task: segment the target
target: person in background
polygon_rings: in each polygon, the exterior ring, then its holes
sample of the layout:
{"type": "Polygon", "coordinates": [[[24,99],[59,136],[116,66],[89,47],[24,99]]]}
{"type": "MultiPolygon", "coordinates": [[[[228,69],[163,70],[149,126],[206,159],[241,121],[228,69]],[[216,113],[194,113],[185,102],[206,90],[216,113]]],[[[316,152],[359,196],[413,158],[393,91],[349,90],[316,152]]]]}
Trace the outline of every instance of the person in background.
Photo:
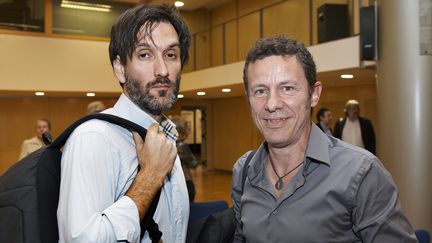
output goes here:
{"type": "Polygon", "coordinates": [[[172,122],[176,125],[176,129],[178,132],[178,138],[176,143],[178,154],[180,159],[188,190],[189,197],[189,201],[193,203],[195,196],[195,186],[192,178],[190,168],[197,168],[198,163],[188,144],[184,142],[190,133],[190,129],[188,125],[186,120],[179,116],[175,116],[171,118],[172,122]]]}
{"type": "Polygon", "coordinates": [[[90,103],[89,103],[87,107],[87,114],[93,114],[101,112],[106,109],[106,108],[105,104],[101,101],[94,101],[90,103]]]}
{"type": "Polygon", "coordinates": [[[109,55],[114,74],[122,88],[122,93],[114,106],[102,112],[129,120],[147,129],[147,133],[144,141],[138,134],[108,122],[94,119],[86,122],[76,128],[65,144],[61,162],[61,173],[60,192],[57,213],[59,236],[59,242],[101,242],[105,243],[118,242],[185,242],[189,213],[189,202],[186,184],[175,144],[177,137],[175,126],[163,113],[175,103],[179,90],[182,69],[187,62],[191,36],[186,24],[179,16],[176,7],[165,5],[139,5],[122,13],[112,26],[109,47],[109,55]],[[156,196],[159,200],[153,217],[158,226],[141,232],[140,225],[156,196]],[[161,231],[150,237],[149,232],[161,231]]]}
{"type": "Polygon", "coordinates": [[[44,146],[45,144],[43,140],[43,134],[47,132],[50,132],[51,128],[51,124],[49,120],[44,118],[40,119],[35,122],[35,130],[36,136],[26,140],[22,143],[21,150],[19,157],[19,161],[20,160],[28,155],[33,152],[44,146]]]}
{"type": "Polygon", "coordinates": [[[317,120],[317,125],[322,131],[328,135],[332,136],[334,134],[329,126],[333,118],[332,113],[328,108],[323,107],[319,109],[316,116],[317,120]]]}
{"type": "Polygon", "coordinates": [[[359,116],[360,111],[359,102],[356,100],[347,100],[344,111],[345,116],[337,121],[335,125],[334,132],[334,136],[342,140],[359,147],[364,148],[369,151],[375,155],[376,153],[376,145],[374,129],[370,120],[366,118],[359,116]]]}
{"type": "Polygon", "coordinates": [[[247,55],[243,73],[245,89],[253,120],[265,141],[256,151],[246,168],[245,162],[250,153],[248,151],[234,164],[231,195],[233,199],[236,225],[234,242],[331,242],[335,243],[358,242],[397,242],[412,243],[417,242],[413,229],[402,211],[396,186],[391,176],[376,157],[367,151],[325,134],[311,120],[310,111],[319,101],[322,89],[322,83],[316,80],[316,66],[310,53],[303,44],[283,36],[277,36],[258,40],[247,55]],[[246,176],[243,182],[244,167],[246,176]]]}

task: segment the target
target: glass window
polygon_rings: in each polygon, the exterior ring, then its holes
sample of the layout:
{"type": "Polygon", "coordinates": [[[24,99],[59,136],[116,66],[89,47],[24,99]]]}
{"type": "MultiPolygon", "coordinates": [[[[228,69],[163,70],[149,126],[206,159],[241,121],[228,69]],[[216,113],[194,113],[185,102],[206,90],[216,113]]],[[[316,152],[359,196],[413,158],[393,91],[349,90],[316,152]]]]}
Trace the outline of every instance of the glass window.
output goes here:
{"type": "Polygon", "coordinates": [[[53,0],[53,33],[60,34],[81,35],[86,36],[109,37],[111,28],[112,25],[119,15],[129,8],[134,6],[132,4],[126,3],[121,3],[110,1],[95,1],[91,0],[89,1],[81,0],[83,1],[69,0],[53,0]]]}
{"type": "Polygon", "coordinates": [[[37,32],[44,32],[44,0],[0,0],[0,28],[4,29],[17,30],[37,32]]]}

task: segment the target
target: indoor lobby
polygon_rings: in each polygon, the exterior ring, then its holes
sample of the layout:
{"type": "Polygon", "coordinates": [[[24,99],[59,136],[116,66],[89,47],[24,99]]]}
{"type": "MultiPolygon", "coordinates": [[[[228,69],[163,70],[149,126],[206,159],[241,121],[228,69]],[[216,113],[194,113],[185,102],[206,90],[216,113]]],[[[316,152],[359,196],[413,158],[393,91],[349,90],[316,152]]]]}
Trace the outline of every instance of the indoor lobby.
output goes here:
{"type": "MultiPolygon", "coordinates": [[[[311,119],[316,122],[317,111],[324,107],[332,111],[333,117],[329,127],[334,128],[337,121],[344,116],[345,103],[353,98],[359,102],[362,116],[370,119],[376,135],[376,155],[390,173],[397,186],[402,207],[414,229],[424,229],[432,233],[432,131],[428,128],[432,121],[432,1],[427,0],[184,0],[184,5],[178,7],[181,16],[186,22],[192,34],[189,61],[182,71],[180,90],[177,102],[164,113],[167,117],[182,116],[187,122],[191,132],[185,140],[198,160],[198,167],[190,169],[196,190],[195,202],[225,201],[228,207],[234,206],[230,195],[233,165],[245,152],[257,149],[264,141],[252,120],[243,82],[243,68],[246,54],[258,38],[279,35],[286,35],[303,43],[311,53],[317,67],[317,80],[322,83],[323,89],[318,105],[312,110],[311,119]]],[[[26,0],[0,0],[0,135],[0,175],[4,174],[18,159],[23,141],[34,136],[34,122],[44,117],[51,122],[51,134],[54,139],[74,121],[87,114],[87,105],[94,101],[102,101],[106,107],[113,107],[122,91],[113,71],[108,54],[109,37],[112,24],[123,11],[140,3],[156,4],[165,3],[174,4],[172,0],[26,0]]]]}

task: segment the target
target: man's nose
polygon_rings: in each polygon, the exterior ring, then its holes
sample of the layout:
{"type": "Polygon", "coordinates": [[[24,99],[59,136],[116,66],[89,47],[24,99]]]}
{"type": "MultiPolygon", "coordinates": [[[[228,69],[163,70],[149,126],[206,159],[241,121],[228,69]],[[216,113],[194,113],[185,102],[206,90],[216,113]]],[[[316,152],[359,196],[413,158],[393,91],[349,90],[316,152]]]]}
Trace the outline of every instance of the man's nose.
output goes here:
{"type": "Polygon", "coordinates": [[[268,96],[266,104],[266,108],[269,112],[273,112],[281,108],[283,103],[282,101],[282,97],[276,92],[272,91],[270,91],[268,96]]]}
{"type": "Polygon", "coordinates": [[[155,77],[167,77],[168,75],[168,67],[166,61],[163,57],[158,57],[155,62],[154,65],[154,73],[155,77]]]}

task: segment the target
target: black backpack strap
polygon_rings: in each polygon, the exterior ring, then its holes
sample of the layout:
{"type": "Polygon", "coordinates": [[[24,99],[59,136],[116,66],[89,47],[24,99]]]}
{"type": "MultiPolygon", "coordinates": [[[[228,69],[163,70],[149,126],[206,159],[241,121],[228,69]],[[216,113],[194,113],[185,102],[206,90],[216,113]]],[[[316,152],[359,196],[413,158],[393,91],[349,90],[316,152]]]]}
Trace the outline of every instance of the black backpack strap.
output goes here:
{"type": "Polygon", "coordinates": [[[144,140],[146,133],[146,129],[135,123],[120,117],[114,115],[102,113],[97,113],[95,114],[88,115],[81,118],[75,122],[66,129],[52,142],[51,147],[59,149],[63,147],[69,137],[76,128],[83,123],[89,120],[96,119],[103,120],[120,126],[129,130],[133,130],[140,134],[144,140]]]}
{"type": "MultiPolygon", "coordinates": [[[[147,130],[141,126],[135,123],[120,117],[114,115],[102,113],[97,113],[95,114],[88,115],[81,118],[72,124],[59,135],[49,146],[53,148],[60,149],[63,147],[69,137],[76,128],[83,123],[89,120],[97,119],[109,122],[117,125],[129,130],[132,130],[140,134],[144,141],[146,134],[147,130]]],[[[152,202],[141,223],[141,239],[144,235],[145,231],[149,231],[149,235],[153,242],[159,242],[159,241],[163,233],[158,230],[158,226],[153,219],[154,214],[159,201],[161,188],[157,193],[152,202]],[[154,240],[157,239],[157,241],[154,240]]]]}
{"type": "Polygon", "coordinates": [[[250,152],[243,166],[242,173],[242,193],[243,193],[245,182],[247,177],[247,173],[249,164],[253,157],[256,151],[254,150],[250,152]]]}

